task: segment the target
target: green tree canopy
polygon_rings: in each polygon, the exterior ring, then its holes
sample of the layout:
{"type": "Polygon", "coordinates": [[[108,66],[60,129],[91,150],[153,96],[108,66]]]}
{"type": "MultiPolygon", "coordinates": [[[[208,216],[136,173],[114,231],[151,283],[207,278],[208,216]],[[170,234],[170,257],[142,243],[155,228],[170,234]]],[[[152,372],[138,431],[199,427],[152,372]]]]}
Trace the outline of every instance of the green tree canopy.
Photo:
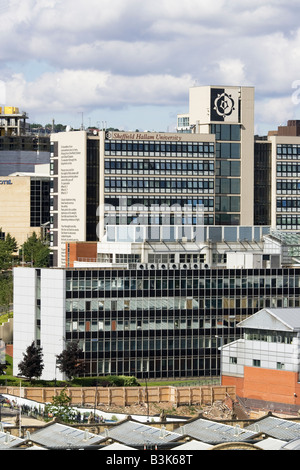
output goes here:
{"type": "Polygon", "coordinates": [[[27,347],[26,353],[23,353],[24,359],[18,365],[20,373],[31,381],[33,377],[38,378],[41,376],[44,366],[42,356],[43,358],[42,350],[40,347],[36,346],[34,340],[28,348],[27,347]]]}
{"type": "Polygon", "coordinates": [[[76,415],[75,411],[70,408],[71,398],[67,395],[65,387],[58,396],[52,396],[52,403],[45,406],[45,413],[50,417],[55,417],[64,423],[68,423],[72,422],[76,419],[76,415]]]}
{"type": "MultiPolygon", "coordinates": [[[[4,237],[0,237],[0,270],[6,270],[12,267],[13,264],[14,254],[17,250],[17,243],[15,238],[10,235],[10,233],[6,233],[8,234],[4,237]]],[[[0,234],[3,234],[1,228],[0,230],[0,234]]]]}
{"type": "Polygon", "coordinates": [[[37,236],[36,232],[33,233],[22,246],[21,250],[21,254],[22,258],[25,262],[30,262],[36,267],[48,267],[49,263],[50,251],[48,246],[41,238],[37,236]]]}
{"type": "Polygon", "coordinates": [[[56,356],[57,358],[57,365],[61,373],[65,373],[68,379],[70,380],[75,377],[83,373],[85,368],[85,364],[81,359],[82,350],[79,347],[77,342],[68,342],[65,350],[63,350],[61,354],[56,356]]]}
{"type": "Polygon", "coordinates": [[[2,307],[2,311],[4,308],[6,313],[7,311],[8,313],[10,305],[13,303],[13,277],[11,273],[1,273],[0,276],[0,306],[2,307]]]}

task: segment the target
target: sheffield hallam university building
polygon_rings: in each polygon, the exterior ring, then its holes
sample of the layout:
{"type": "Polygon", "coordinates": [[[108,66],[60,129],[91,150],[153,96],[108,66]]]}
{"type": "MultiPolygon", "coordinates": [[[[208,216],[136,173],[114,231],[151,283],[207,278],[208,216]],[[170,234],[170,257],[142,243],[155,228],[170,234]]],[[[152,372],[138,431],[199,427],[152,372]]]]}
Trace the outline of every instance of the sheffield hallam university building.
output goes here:
{"type": "MultiPolygon", "coordinates": [[[[139,378],[215,377],[220,374],[219,347],[239,337],[242,333],[236,324],[263,307],[299,306],[299,269],[293,265],[295,257],[284,258],[283,241],[271,227],[274,217],[272,201],[276,198],[270,184],[273,140],[254,141],[254,89],[250,87],[195,87],[190,90],[189,114],[179,115],[177,133],[101,131],[93,135],[83,131],[53,134],[51,148],[51,200],[50,237],[52,269],[18,268],[14,270],[15,293],[14,302],[14,374],[27,346],[34,340],[43,348],[45,367],[43,373],[44,379],[61,378],[54,357],[61,352],[67,342],[78,341],[83,353],[87,376],[114,374],[134,375],[139,378]],[[264,161],[270,170],[256,176],[256,171],[264,161]],[[254,203],[261,191],[268,196],[261,204],[254,203]]],[[[293,251],[298,243],[292,242],[293,251]]]]}

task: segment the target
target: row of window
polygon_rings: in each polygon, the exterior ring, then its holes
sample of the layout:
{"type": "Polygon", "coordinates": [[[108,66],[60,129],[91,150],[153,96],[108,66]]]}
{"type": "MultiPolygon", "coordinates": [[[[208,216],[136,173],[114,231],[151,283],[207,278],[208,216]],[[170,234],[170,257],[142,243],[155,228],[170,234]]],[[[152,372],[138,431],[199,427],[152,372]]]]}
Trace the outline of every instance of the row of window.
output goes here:
{"type": "Polygon", "coordinates": [[[231,159],[240,159],[241,155],[241,148],[239,143],[233,143],[225,142],[227,143],[222,142],[224,143],[217,143],[216,146],[216,158],[231,159]]]}
{"type": "Polygon", "coordinates": [[[278,197],[276,200],[276,204],[278,212],[279,211],[291,211],[295,210],[300,211],[300,198],[282,198],[278,197]]]}
{"type": "Polygon", "coordinates": [[[276,226],[278,229],[287,230],[300,229],[300,215],[277,215],[276,218],[276,226]]]}
{"type": "Polygon", "coordinates": [[[246,331],[244,335],[245,340],[268,342],[278,343],[291,344],[293,340],[294,337],[296,337],[296,334],[290,333],[270,331],[252,330],[250,331],[246,331]]]}
{"type": "Polygon", "coordinates": [[[84,343],[83,352],[109,352],[113,351],[118,352],[126,351],[127,353],[137,351],[146,351],[144,352],[153,351],[164,351],[177,350],[177,356],[179,351],[187,349],[191,350],[191,355],[193,350],[197,351],[204,348],[213,349],[217,348],[217,340],[215,337],[211,337],[201,336],[203,337],[189,338],[182,337],[180,338],[172,338],[142,339],[137,338],[129,340],[127,339],[121,339],[106,341],[96,338],[89,341],[85,339],[84,343]]]}
{"type": "Polygon", "coordinates": [[[178,122],[178,127],[188,127],[189,125],[189,117],[178,117],[177,124],[178,122]]]}
{"type": "Polygon", "coordinates": [[[214,175],[214,161],[198,160],[153,160],[142,159],[138,160],[126,159],[105,159],[105,173],[116,174],[158,174],[156,173],[165,174],[171,174],[182,175],[193,174],[214,175]]]}
{"type": "Polygon", "coordinates": [[[277,158],[280,159],[289,159],[294,158],[298,159],[298,155],[300,155],[300,145],[290,144],[277,144],[277,158]]]}
{"type": "Polygon", "coordinates": [[[216,162],[216,175],[219,176],[240,176],[241,172],[240,166],[240,162],[238,161],[225,160],[223,161],[219,160],[217,161],[216,162]]]}
{"type": "MultiPolygon", "coordinates": [[[[259,359],[253,359],[252,362],[252,366],[255,367],[261,367],[261,360],[259,359]]],[[[276,362],[276,369],[280,370],[284,370],[285,368],[285,364],[281,362],[276,362]]],[[[237,364],[237,358],[229,358],[231,359],[231,363],[233,363],[237,364]]]]}
{"type": "MultiPolygon", "coordinates": [[[[120,359],[112,358],[108,360],[91,360],[89,364],[90,368],[86,375],[100,375],[104,374],[119,375],[134,375],[138,378],[145,379],[145,372],[148,377],[157,378],[164,378],[171,377],[178,378],[195,376],[196,377],[205,375],[209,376],[209,384],[215,381],[219,384],[219,378],[212,379],[220,373],[217,369],[217,360],[215,356],[200,356],[197,354],[192,357],[166,358],[161,357],[153,359],[120,359]]],[[[84,345],[80,347],[84,349],[84,345]]]]}
{"type": "MultiPolygon", "coordinates": [[[[149,253],[148,256],[148,263],[156,263],[154,264],[163,263],[174,263],[175,261],[175,254],[170,253],[149,253]]],[[[186,254],[181,254],[179,255],[179,259],[180,263],[204,263],[207,256],[203,253],[184,253],[186,254]]]]}
{"type": "Polygon", "coordinates": [[[277,176],[281,177],[284,176],[299,176],[300,174],[300,162],[299,164],[295,163],[281,163],[276,165],[277,176]]]}
{"type": "Polygon", "coordinates": [[[277,194],[300,194],[300,180],[277,180],[276,184],[276,188],[277,194]]]}
{"type": "Polygon", "coordinates": [[[214,193],[214,180],[205,178],[201,179],[184,179],[176,178],[172,179],[160,178],[115,178],[105,178],[105,192],[155,192],[174,192],[179,193],[183,192],[210,193],[214,193]]]}
{"type": "Polygon", "coordinates": [[[188,197],[180,196],[182,197],[154,196],[140,196],[124,196],[120,197],[112,196],[106,196],[104,209],[107,211],[122,210],[144,212],[150,211],[157,212],[162,212],[171,210],[175,212],[183,210],[199,209],[202,207],[206,208],[214,206],[214,197],[205,196],[197,197],[188,197]]]}
{"type": "Polygon", "coordinates": [[[155,142],[147,141],[105,140],[105,155],[126,155],[131,156],[135,155],[144,156],[177,156],[183,156],[206,157],[214,155],[215,150],[214,143],[202,142],[171,142],[157,141],[155,142]]]}
{"type": "Polygon", "coordinates": [[[95,332],[130,331],[134,332],[139,331],[159,331],[166,330],[170,331],[179,330],[196,330],[195,336],[198,336],[198,329],[227,328],[234,326],[234,318],[226,317],[227,318],[213,316],[209,316],[204,318],[199,318],[195,316],[187,318],[176,318],[164,316],[153,319],[144,318],[140,319],[133,317],[129,319],[120,318],[116,319],[99,319],[95,318],[89,319],[83,319],[68,318],[66,322],[68,326],[66,331],[95,332]]]}
{"type": "Polygon", "coordinates": [[[124,272],[122,277],[118,277],[109,279],[67,279],[66,284],[67,292],[82,291],[86,292],[90,291],[99,292],[103,291],[150,290],[154,292],[158,290],[189,289],[250,289],[291,288],[300,288],[300,276],[252,276],[208,278],[199,277],[199,272],[195,277],[189,276],[183,277],[173,276],[166,273],[166,277],[161,277],[161,270],[159,275],[155,277],[155,271],[153,278],[144,278],[128,277],[124,272]]]}
{"type": "Polygon", "coordinates": [[[216,194],[240,194],[240,178],[216,178],[215,182],[216,194]]]}
{"type": "MultiPolygon", "coordinates": [[[[292,297],[290,298],[277,296],[276,298],[266,296],[263,291],[261,296],[250,297],[245,295],[228,297],[228,296],[211,296],[195,297],[188,299],[167,297],[165,298],[148,298],[126,299],[93,299],[89,300],[83,299],[66,300],[66,308],[68,312],[76,313],[91,312],[146,312],[150,311],[158,313],[163,312],[176,312],[184,310],[196,310],[194,311],[204,310],[231,311],[235,309],[251,309],[290,307],[299,306],[299,299],[296,303],[292,297]]],[[[228,321],[222,322],[220,321],[224,327],[228,326],[228,321]]],[[[162,329],[168,329],[165,325],[162,329]]]]}
{"type": "Polygon", "coordinates": [[[43,224],[47,223],[50,218],[50,211],[49,188],[49,181],[43,181],[33,179],[35,180],[31,180],[30,187],[31,202],[30,205],[30,227],[39,227],[43,224]]]}
{"type": "MultiPolygon", "coordinates": [[[[164,241],[175,241],[173,228],[179,225],[183,227],[205,225],[213,225],[214,217],[202,212],[200,212],[195,215],[189,214],[184,215],[172,214],[174,213],[158,215],[160,214],[150,214],[152,215],[142,214],[135,215],[104,213],[104,222],[106,226],[131,226],[135,225],[140,226],[149,226],[153,228],[164,225],[168,225],[167,232],[164,233],[164,241]]],[[[205,211],[213,211],[213,207],[207,207],[205,211]]],[[[114,241],[111,238],[110,241],[114,241]]]]}
{"type": "Polygon", "coordinates": [[[215,134],[216,138],[216,140],[227,141],[240,141],[241,139],[241,126],[237,124],[211,124],[210,129],[211,134],[215,134]]]}

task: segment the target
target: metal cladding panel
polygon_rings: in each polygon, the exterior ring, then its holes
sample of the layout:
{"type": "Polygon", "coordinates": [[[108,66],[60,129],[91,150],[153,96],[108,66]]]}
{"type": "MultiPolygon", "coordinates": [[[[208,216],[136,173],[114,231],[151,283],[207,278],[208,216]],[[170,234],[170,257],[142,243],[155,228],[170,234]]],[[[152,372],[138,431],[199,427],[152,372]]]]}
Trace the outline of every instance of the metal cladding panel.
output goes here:
{"type": "Polygon", "coordinates": [[[251,439],[255,436],[256,433],[250,429],[246,430],[240,427],[227,425],[220,423],[203,419],[198,419],[194,421],[186,424],[180,428],[174,430],[174,432],[180,432],[181,435],[187,435],[195,439],[203,441],[207,443],[215,444],[225,442],[240,442],[251,439]]]}
{"type": "Polygon", "coordinates": [[[94,445],[101,443],[104,439],[100,436],[81,430],[71,427],[57,423],[50,424],[52,425],[46,426],[31,434],[31,441],[35,443],[43,446],[47,448],[57,448],[76,447],[94,445]]]}
{"type": "Polygon", "coordinates": [[[294,422],[272,416],[268,416],[245,428],[247,430],[256,430],[256,432],[261,432],[266,434],[271,437],[285,441],[290,441],[299,438],[300,432],[300,422],[294,422]]]}

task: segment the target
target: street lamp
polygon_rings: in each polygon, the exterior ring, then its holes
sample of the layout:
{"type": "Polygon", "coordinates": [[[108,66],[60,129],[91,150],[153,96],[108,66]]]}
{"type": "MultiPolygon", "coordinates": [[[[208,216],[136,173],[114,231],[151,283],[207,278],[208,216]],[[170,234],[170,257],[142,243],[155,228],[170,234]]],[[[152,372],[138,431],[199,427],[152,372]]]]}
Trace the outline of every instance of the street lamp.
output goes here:
{"type": "Polygon", "coordinates": [[[220,351],[220,385],[222,385],[222,351],[223,341],[223,337],[221,336],[215,335],[216,340],[217,344],[217,349],[221,350],[220,351]],[[218,347],[218,340],[220,337],[220,347],[218,347]]]}

